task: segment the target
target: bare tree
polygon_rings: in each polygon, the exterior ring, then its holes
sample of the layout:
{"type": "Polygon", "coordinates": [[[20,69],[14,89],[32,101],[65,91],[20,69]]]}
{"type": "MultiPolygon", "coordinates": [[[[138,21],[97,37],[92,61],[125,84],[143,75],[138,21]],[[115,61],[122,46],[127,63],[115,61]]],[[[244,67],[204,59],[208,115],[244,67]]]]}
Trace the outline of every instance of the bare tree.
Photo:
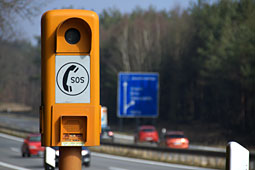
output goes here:
{"type": "Polygon", "coordinates": [[[161,62],[161,44],[160,40],[161,36],[161,25],[159,21],[161,16],[158,14],[154,13],[154,11],[149,10],[148,12],[149,14],[145,14],[136,18],[136,19],[132,25],[131,30],[131,35],[129,38],[130,50],[129,50],[131,58],[132,64],[132,70],[135,71],[151,71],[156,70],[158,69],[161,62]],[[147,18],[145,17],[146,15],[150,17],[147,18]]]}
{"type": "Polygon", "coordinates": [[[162,54],[161,50],[161,46],[162,28],[161,23],[165,23],[160,21],[164,17],[159,14],[153,11],[149,11],[150,14],[138,14],[138,16],[133,18],[127,15],[123,17],[122,21],[112,27],[109,31],[108,44],[111,43],[110,58],[106,61],[108,66],[113,72],[117,73],[120,71],[130,72],[131,71],[153,71],[157,70],[160,66],[162,54]],[[144,16],[150,16],[147,18],[144,16]]]}
{"type": "Polygon", "coordinates": [[[15,28],[17,20],[20,19],[26,19],[31,20],[31,18],[35,16],[40,10],[40,8],[42,4],[42,2],[40,2],[32,0],[1,0],[0,3],[0,39],[4,39],[13,40],[16,35],[17,37],[17,32],[19,32],[17,28],[15,28]]]}
{"type": "Polygon", "coordinates": [[[129,28],[128,21],[125,21],[123,25],[122,30],[119,37],[118,38],[117,44],[118,46],[122,61],[123,67],[123,71],[127,71],[127,72],[131,71],[131,66],[129,52],[130,49],[129,48],[128,42],[129,32],[129,28]]]}

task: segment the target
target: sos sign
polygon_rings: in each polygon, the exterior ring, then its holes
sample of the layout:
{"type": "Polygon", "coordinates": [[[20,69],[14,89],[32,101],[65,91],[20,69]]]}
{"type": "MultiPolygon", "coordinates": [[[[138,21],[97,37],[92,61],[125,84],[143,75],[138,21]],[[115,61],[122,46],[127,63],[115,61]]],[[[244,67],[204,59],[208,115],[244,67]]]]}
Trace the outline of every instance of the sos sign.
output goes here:
{"type": "Polygon", "coordinates": [[[89,70],[90,56],[56,56],[56,84],[55,88],[56,92],[56,103],[76,103],[81,101],[82,99],[82,103],[87,102],[89,102],[90,97],[89,93],[90,85],[90,75],[89,70]]]}

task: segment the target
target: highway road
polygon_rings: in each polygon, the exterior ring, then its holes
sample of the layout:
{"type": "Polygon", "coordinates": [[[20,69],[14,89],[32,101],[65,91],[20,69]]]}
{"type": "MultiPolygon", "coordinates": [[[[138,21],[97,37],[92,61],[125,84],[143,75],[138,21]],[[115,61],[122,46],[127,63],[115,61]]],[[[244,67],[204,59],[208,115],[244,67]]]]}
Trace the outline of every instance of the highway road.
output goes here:
{"type": "MultiPolygon", "coordinates": [[[[179,165],[149,161],[129,158],[110,155],[106,154],[96,153],[92,153],[91,162],[91,166],[88,168],[83,167],[83,169],[96,170],[208,170],[210,169],[187,166],[179,165]]],[[[23,139],[6,135],[0,133],[0,170],[43,170],[43,158],[37,157],[25,158],[21,157],[20,148],[22,144],[23,139]]]]}
{"type": "MultiPolygon", "coordinates": [[[[9,127],[11,128],[24,130],[32,132],[39,132],[39,120],[38,118],[30,117],[24,115],[20,115],[8,113],[0,113],[0,125],[4,127],[9,127]]],[[[115,140],[113,140],[117,143],[132,144],[134,143],[134,136],[129,135],[125,135],[119,134],[115,132],[115,140]]],[[[225,151],[225,148],[218,148],[214,147],[202,146],[194,145],[190,144],[189,148],[192,149],[210,150],[217,151],[225,151]]],[[[155,146],[156,148],[156,145],[149,144],[149,147],[150,146],[155,146]]],[[[141,144],[144,145],[148,145],[148,144],[141,144]]]]}

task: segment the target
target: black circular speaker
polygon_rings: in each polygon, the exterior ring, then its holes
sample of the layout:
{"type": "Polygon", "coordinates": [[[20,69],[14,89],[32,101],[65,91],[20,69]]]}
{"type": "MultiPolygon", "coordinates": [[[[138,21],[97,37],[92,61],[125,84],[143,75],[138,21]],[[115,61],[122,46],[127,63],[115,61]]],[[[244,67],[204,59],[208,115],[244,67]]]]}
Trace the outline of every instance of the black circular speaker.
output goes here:
{"type": "Polygon", "coordinates": [[[77,29],[73,28],[68,29],[65,33],[65,40],[70,44],[75,44],[79,42],[80,40],[80,33],[77,29]]]}

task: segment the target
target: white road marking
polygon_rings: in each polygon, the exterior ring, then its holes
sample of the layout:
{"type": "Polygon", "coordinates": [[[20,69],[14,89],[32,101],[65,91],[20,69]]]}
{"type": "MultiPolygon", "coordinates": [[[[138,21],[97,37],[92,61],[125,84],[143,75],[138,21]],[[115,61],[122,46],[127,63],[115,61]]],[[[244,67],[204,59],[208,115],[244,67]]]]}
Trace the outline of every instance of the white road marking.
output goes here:
{"type": "Polygon", "coordinates": [[[12,169],[17,170],[31,170],[26,168],[25,168],[13,165],[6,163],[0,161],[0,166],[1,166],[12,169]]]}
{"type": "Polygon", "coordinates": [[[125,169],[117,167],[110,167],[107,169],[112,170],[127,170],[129,169],[125,169]]]}
{"type": "Polygon", "coordinates": [[[92,152],[92,156],[102,157],[103,158],[119,160],[123,161],[127,161],[132,162],[145,164],[150,165],[161,166],[175,168],[183,169],[188,170],[215,170],[217,169],[201,168],[192,166],[180,165],[167,163],[151,161],[139,159],[123,157],[119,156],[115,156],[107,154],[98,153],[92,152]]]}
{"type": "Polygon", "coordinates": [[[14,152],[20,153],[20,149],[19,149],[15,147],[11,147],[11,150],[14,152]]]}
{"type": "Polygon", "coordinates": [[[6,134],[0,133],[0,137],[6,138],[12,140],[20,142],[23,142],[25,140],[22,138],[11,136],[6,134]]]}
{"type": "MultiPolygon", "coordinates": [[[[26,168],[25,168],[10,164],[3,162],[0,161],[0,166],[16,170],[31,170],[26,168]]],[[[22,142],[25,140],[22,138],[20,138],[12,136],[6,134],[0,133],[0,137],[1,137],[12,140],[20,142],[22,142]]],[[[11,147],[11,150],[15,152],[19,152],[21,151],[17,148],[13,147],[11,147]]]]}
{"type": "Polygon", "coordinates": [[[114,137],[121,139],[130,140],[134,141],[132,140],[134,140],[134,136],[124,135],[120,134],[116,134],[115,132],[114,137]]]}

